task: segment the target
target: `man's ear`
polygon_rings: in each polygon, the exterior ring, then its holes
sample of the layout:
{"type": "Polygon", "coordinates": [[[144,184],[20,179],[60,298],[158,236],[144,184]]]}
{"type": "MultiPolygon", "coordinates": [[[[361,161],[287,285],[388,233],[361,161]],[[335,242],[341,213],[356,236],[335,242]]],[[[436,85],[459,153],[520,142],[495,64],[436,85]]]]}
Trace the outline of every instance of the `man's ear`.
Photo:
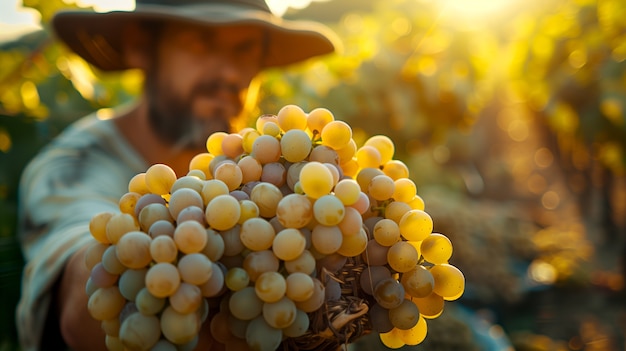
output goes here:
{"type": "Polygon", "coordinates": [[[129,23],[124,27],[122,38],[122,57],[128,68],[134,68],[143,70],[147,70],[151,64],[150,53],[154,52],[154,48],[150,46],[155,45],[147,29],[142,27],[136,23],[129,23]]]}

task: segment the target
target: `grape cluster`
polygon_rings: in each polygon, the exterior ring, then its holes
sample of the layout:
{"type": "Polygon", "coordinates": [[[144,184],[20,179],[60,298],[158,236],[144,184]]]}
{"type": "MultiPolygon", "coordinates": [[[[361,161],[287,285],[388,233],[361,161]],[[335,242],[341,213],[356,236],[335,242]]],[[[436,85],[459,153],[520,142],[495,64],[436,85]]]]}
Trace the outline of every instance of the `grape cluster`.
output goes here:
{"type": "MultiPolygon", "coordinates": [[[[87,251],[86,262],[91,274],[86,287],[89,298],[88,309],[94,319],[101,321],[109,350],[188,350],[196,346],[201,325],[213,308],[219,309],[210,320],[210,330],[214,339],[232,349],[276,350],[285,340],[303,338],[312,333],[312,314],[322,311],[344,294],[339,279],[325,279],[345,269],[347,260],[359,263],[357,291],[367,303],[362,314],[372,331],[377,332],[385,345],[394,348],[422,343],[427,333],[426,319],[436,318],[443,312],[444,301],[458,299],[464,291],[465,281],[462,272],[448,262],[452,254],[452,244],[445,235],[433,232],[433,223],[404,162],[393,159],[394,145],[391,139],[382,135],[373,136],[358,148],[348,124],[336,119],[328,109],[318,108],[307,113],[295,105],[286,105],[275,115],[261,115],[254,126],[235,133],[216,132],[207,137],[207,152],[196,155],[189,164],[189,172],[179,178],[168,165],[155,164],[129,181],[128,192],[119,199],[119,213],[105,212],[92,217],[89,229],[96,241],[87,251]]],[[[351,318],[333,320],[331,331],[341,329],[351,318]]]]}

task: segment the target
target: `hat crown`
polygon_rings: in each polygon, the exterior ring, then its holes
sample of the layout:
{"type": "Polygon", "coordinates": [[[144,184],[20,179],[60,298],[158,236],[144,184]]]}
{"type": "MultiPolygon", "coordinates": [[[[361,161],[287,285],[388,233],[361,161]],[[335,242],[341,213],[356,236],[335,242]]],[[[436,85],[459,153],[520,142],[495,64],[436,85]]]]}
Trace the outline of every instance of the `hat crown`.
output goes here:
{"type": "Polygon", "coordinates": [[[268,6],[264,0],[136,0],[136,5],[153,5],[176,6],[194,5],[209,4],[216,4],[237,5],[267,12],[271,12],[268,6]]]}

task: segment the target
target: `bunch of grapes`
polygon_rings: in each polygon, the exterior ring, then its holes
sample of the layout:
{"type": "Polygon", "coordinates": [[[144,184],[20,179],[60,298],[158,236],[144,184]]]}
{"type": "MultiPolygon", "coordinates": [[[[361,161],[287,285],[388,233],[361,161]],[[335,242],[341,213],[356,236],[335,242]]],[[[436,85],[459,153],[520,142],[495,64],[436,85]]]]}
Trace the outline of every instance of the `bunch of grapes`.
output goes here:
{"type": "Polygon", "coordinates": [[[196,155],[189,164],[189,172],[179,178],[168,165],[155,164],[129,181],[128,192],[119,199],[119,213],[104,212],[93,217],[89,227],[96,242],[88,249],[86,262],[92,274],[87,284],[89,313],[103,325],[109,350],[188,350],[196,346],[201,325],[212,309],[219,309],[210,320],[210,330],[214,339],[232,349],[274,350],[294,339],[302,349],[308,337],[325,337],[341,345],[361,335],[341,336],[340,331],[358,320],[367,327],[359,333],[377,332],[385,345],[394,348],[422,343],[427,333],[427,320],[441,315],[445,301],[460,298],[466,285],[462,272],[449,263],[453,246],[445,235],[433,232],[433,223],[404,162],[393,159],[394,143],[384,135],[373,136],[358,148],[349,125],[335,118],[328,109],[319,108],[306,113],[299,106],[287,105],[275,115],[261,115],[254,126],[235,133],[215,132],[207,138],[207,152],[196,155]],[[359,297],[358,310],[329,316],[329,307],[348,295],[359,297]],[[355,267],[353,290],[347,292],[342,277],[348,267],[355,267]],[[325,328],[318,328],[312,321],[321,315],[325,328]]]}

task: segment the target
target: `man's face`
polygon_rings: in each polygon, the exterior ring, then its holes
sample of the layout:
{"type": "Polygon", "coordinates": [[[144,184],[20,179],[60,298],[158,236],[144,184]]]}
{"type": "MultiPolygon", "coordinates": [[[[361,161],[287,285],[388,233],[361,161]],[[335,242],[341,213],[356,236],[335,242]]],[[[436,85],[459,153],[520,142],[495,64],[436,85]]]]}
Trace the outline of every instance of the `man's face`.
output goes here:
{"type": "Polygon", "coordinates": [[[212,133],[218,131],[230,131],[230,121],[241,113],[245,92],[251,81],[261,68],[264,51],[264,33],[257,27],[247,26],[218,27],[210,29],[179,25],[165,26],[156,47],[151,67],[146,74],[146,91],[148,100],[150,121],[155,131],[163,140],[179,147],[192,148],[204,148],[207,137],[212,133]]]}

